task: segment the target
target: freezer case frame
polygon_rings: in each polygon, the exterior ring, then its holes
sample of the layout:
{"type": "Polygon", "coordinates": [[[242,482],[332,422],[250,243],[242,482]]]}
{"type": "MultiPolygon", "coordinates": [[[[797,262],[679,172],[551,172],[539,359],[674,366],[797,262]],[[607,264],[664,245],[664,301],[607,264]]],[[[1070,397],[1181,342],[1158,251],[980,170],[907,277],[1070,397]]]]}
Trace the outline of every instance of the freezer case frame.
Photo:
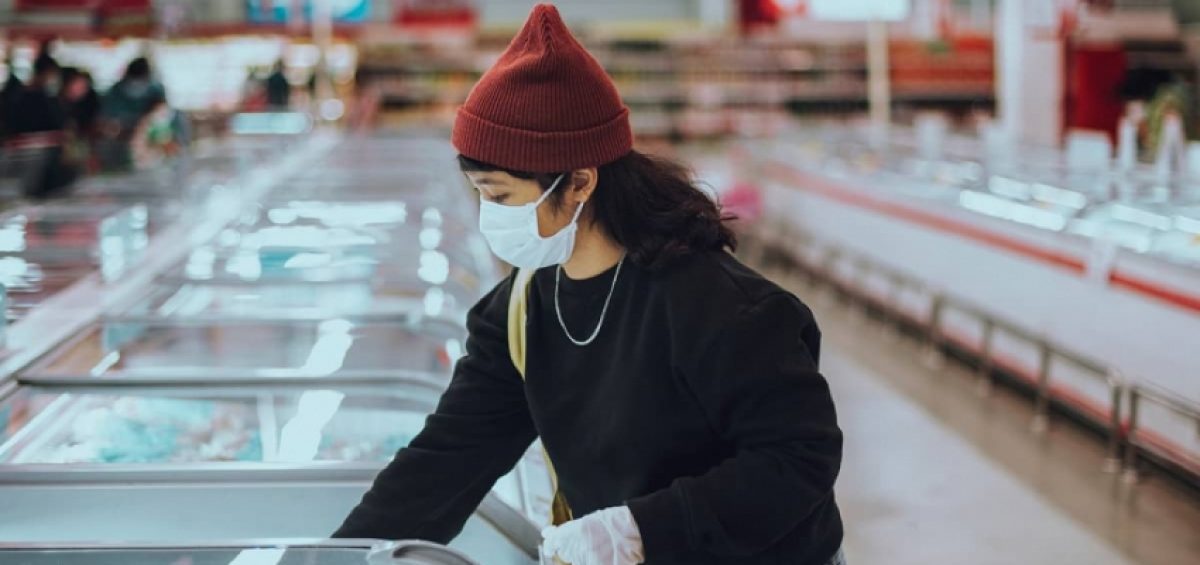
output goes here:
{"type": "MultiPolygon", "coordinates": [[[[433,383],[444,388],[449,381],[451,371],[435,372],[417,369],[382,369],[340,370],[332,374],[321,372],[306,372],[301,368],[227,367],[200,368],[192,371],[171,369],[165,366],[141,369],[129,375],[119,371],[102,376],[79,371],[54,372],[50,367],[89,339],[102,338],[106,327],[122,325],[185,329],[194,328],[248,327],[295,328],[298,320],[283,318],[238,318],[204,319],[102,316],[100,320],[92,323],[40,356],[17,375],[18,383],[42,386],[66,387],[177,386],[189,387],[205,382],[222,386],[249,386],[298,384],[336,386],[340,384],[375,384],[401,382],[433,383]]],[[[352,316],[336,318],[366,326],[390,327],[437,340],[466,340],[465,328],[449,320],[433,318],[413,317],[402,323],[393,323],[389,320],[366,317],[358,319],[352,316]]],[[[325,319],[303,320],[307,327],[315,327],[325,319]]]]}

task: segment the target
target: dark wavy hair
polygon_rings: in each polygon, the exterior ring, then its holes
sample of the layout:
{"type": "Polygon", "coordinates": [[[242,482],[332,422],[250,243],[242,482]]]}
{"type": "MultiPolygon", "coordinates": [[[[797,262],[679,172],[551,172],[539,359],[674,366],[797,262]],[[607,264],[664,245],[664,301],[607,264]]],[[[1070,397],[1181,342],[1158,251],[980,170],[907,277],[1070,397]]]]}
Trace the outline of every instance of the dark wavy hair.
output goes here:
{"type": "MultiPolygon", "coordinates": [[[[644,267],[654,268],[696,251],[736,250],[737,242],[735,234],[725,223],[736,218],[722,213],[718,204],[697,186],[689,169],[679,162],[642,153],[635,150],[612,162],[598,167],[597,186],[580,219],[599,226],[617,243],[625,249],[630,260],[644,267]]],[[[521,179],[537,181],[543,192],[549,189],[561,173],[535,173],[505,169],[460,155],[458,159],[463,172],[504,172],[521,179]]],[[[561,209],[566,191],[557,190],[547,199],[555,209],[561,209]]]]}

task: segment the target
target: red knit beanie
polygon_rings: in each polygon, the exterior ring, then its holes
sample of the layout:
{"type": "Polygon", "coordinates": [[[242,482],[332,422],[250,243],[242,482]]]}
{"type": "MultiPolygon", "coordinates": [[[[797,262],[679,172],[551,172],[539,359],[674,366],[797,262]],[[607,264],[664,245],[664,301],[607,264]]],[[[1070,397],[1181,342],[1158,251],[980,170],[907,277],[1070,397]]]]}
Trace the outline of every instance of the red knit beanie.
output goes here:
{"type": "Polygon", "coordinates": [[[555,7],[548,4],[538,4],[524,26],[495,64],[475,86],[457,115],[452,134],[452,143],[460,153],[472,159],[510,170],[539,173],[562,172],[607,164],[625,155],[632,149],[633,139],[628,110],[623,104],[615,86],[599,64],[569,32],[555,7]]]}

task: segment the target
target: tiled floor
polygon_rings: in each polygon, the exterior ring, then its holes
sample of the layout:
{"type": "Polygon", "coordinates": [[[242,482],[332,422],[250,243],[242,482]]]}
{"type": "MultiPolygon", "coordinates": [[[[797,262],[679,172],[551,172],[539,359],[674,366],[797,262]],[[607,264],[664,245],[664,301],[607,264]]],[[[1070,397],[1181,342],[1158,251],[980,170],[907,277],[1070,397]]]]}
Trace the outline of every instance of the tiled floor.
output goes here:
{"type": "Polygon", "coordinates": [[[793,289],[815,309],[825,335],[821,368],[831,381],[847,440],[844,465],[838,491],[847,524],[847,552],[851,565],[952,564],[1111,564],[1194,565],[1200,563],[1200,500],[1166,481],[1149,476],[1136,486],[1124,485],[1118,476],[1102,472],[1104,453],[1101,443],[1064,422],[1055,422],[1044,437],[1029,432],[1032,412],[1028,402],[999,388],[986,398],[977,396],[972,376],[953,366],[935,373],[920,364],[916,346],[907,339],[888,338],[877,323],[855,321],[842,306],[821,306],[810,290],[799,286],[793,289]]]}

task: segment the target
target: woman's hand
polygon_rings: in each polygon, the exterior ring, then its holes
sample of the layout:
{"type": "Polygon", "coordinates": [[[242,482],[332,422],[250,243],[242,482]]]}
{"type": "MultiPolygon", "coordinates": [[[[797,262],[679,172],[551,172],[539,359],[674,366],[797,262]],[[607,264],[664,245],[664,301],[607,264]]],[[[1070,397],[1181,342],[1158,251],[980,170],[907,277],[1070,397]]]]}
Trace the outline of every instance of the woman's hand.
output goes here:
{"type": "Polygon", "coordinates": [[[571,565],[637,565],[644,561],[643,545],[638,527],[629,509],[623,506],[602,510],[556,527],[550,527],[543,530],[543,551],[546,556],[553,557],[571,565]]]}

